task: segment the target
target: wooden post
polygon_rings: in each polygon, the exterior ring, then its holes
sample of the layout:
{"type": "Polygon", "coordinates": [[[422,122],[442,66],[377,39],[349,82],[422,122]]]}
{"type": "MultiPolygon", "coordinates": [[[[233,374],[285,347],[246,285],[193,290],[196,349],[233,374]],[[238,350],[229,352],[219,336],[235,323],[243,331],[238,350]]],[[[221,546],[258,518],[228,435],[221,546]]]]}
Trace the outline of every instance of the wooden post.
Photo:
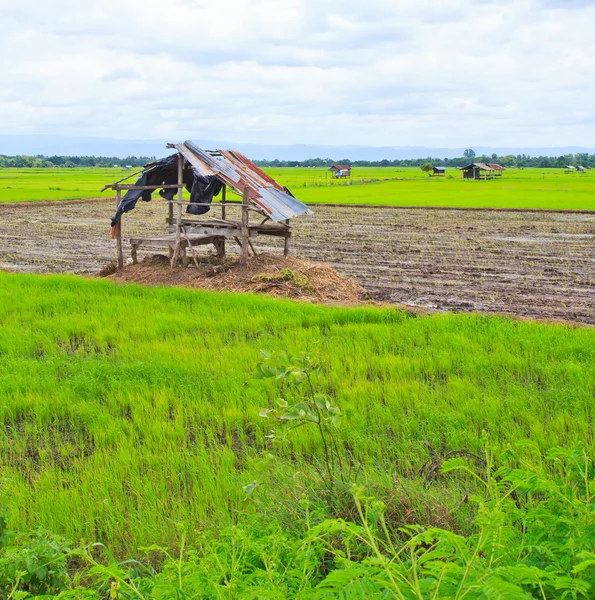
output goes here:
{"type": "Polygon", "coordinates": [[[175,243],[173,255],[171,262],[171,268],[175,267],[180,252],[182,217],[183,185],[183,176],[184,158],[182,154],[178,154],[178,189],[177,198],[178,202],[177,207],[178,208],[177,212],[175,236],[175,243]]]}
{"type": "Polygon", "coordinates": [[[249,205],[249,195],[250,189],[246,186],[243,191],[242,200],[242,210],[241,233],[241,246],[240,265],[246,265],[249,257],[249,231],[248,227],[249,221],[249,213],[248,209],[249,205]]]}
{"type": "MultiPolygon", "coordinates": [[[[222,210],[221,212],[222,220],[226,220],[226,191],[227,187],[226,184],[223,184],[222,191],[222,210]]],[[[225,236],[220,241],[219,245],[217,247],[217,257],[224,257],[226,252],[225,243],[225,236]]]]}
{"type": "Polygon", "coordinates": [[[226,184],[223,184],[222,191],[222,210],[221,212],[222,220],[226,220],[226,184]]]}
{"type": "MultiPolygon", "coordinates": [[[[287,257],[289,253],[289,247],[290,241],[291,231],[287,231],[284,241],[284,257],[287,257]]],[[[289,219],[287,219],[285,224],[289,225],[290,223],[289,219]]]]}
{"type": "MultiPolygon", "coordinates": [[[[122,269],[124,265],[123,257],[122,240],[122,215],[117,224],[116,237],[117,245],[118,265],[118,269],[122,269]]],[[[121,202],[121,190],[117,188],[116,195],[116,209],[118,209],[121,202]]]]}
{"type": "MultiPolygon", "coordinates": [[[[168,233],[171,233],[174,220],[173,215],[174,217],[173,207],[173,203],[170,199],[168,202],[168,233]]],[[[173,257],[173,248],[170,246],[168,250],[168,253],[170,261],[173,257]]]]}

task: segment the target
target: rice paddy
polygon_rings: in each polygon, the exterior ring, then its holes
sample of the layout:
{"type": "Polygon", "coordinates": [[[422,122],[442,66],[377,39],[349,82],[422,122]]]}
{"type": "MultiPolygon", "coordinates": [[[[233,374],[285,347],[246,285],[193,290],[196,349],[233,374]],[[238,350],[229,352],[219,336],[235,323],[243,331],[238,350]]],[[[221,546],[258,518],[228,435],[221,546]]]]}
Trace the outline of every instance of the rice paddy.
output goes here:
{"type": "MultiPolygon", "coordinates": [[[[325,168],[271,168],[265,170],[282,184],[288,186],[298,198],[306,203],[372,204],[402,206],[429,206],[483,208],[505,208],[567,210],[595,210],[595,176],[592,172],[567,174],[561,169],[510,169],[505,171],[503,177],[490,181],[461,181],[460,172],[453,168],[448,169],[446,177],[429,177],[418,168],[374,167],[353,167],[351,180],[333,179],[325,168]]],[[[125,177],[127,173],[120,169],[111,168],[86,168],[58,169],[0,169],[0,202],[15,202],[66,200],[112,196],[113,192],[100,192],[103,185],[125,177]]]]}
{"type": "MultiPolygon", "coordinates": [[[[10,511],[9,524],[19,532],[41,527],[75,540],[101,541],[120,555],[135,554],[141,546],[158,543],[171,548],[178,544],[181,526],[193,543],[202,529],[212,530],[257,511],[277,521],[286,519],[298,486],[304,493],[317,487],[312,457],[321,455],[320,440],[307,428],[296,431],[290,446],[273,451],[265,438],[270,428],[259,416],[260,408],[274,405],[281,390],[276,382],[251,379],[261,350],[319,353],[323,368],[319,388],[332,396],[345,417],[338,437],[359,466],[359,482],[391,497],[395,507],[410,505],[412,522],[449,524],[465,530],[468,516],[459,504],[464,491],[459,483],[440,482],[419,493],[428,482],[420,469],[434,450],[480,452],[487,435],[500,449],[523,440],[539,448],[583,445],[587,452],[594,451],[593,398],[595,387],[595,330],[588,328],[538,324],[497,317],[442,315],[420,317],[390,308],[331,308],[253,296],[159,288],[150,289],[67,276],[0,275],[0,447],[4,497],[10,511]],[[244,487],[255,481],[260,483],[252,499],[247,501],[244,487]]],[[[286,526],[300,529],[301,523],[290,520],[286,526]]]]}
{"type": "MultiPolygon", "coordinates": [[[[589,598],[595,581],[592,565],[594,452],[595,328],[475,314],[418,315],[394,308],[319,306],[251,295],[128,285],[67,275],[0,273],[0,529],[0,585],[2,598],[169,600],[175,598],[589,598]],[[311,389],[311,413],[300,389],[280,378],[254,379],[261,352],[307,354],[321,362],[311,389]],[[322,419],[320,409],[341,418],[333,434],[307,425],[322,419]],[[301,426],[285,438],[281,430],[294,419],[301,426]],[[93,543],[104,544],[112,553],[101,553],[93,543]],[[119,559],[144,557],[144,564],[119,559]]],[[[519,212],[500,213],[500,227],[517,235],[495,236],[486,213],[416,209],[393,218],[403,267],[395,271],[396,287],[418,304],[429,299],[422,285],[459,307],[452,287],[468,289],[453,267],[481,275],[476,299],[526,315],[573,317],[589,324],[591,216],[519,212]],[[429,260],[427,268],[414,268],[404,249],[429,260]],[[552,281],[566,281],[562,308],[552,290],[552,281]],[[407,215],[414,219],[413,237],[403,246],[407,215]],[[443,290],[429,275],[447,275],[443,290]],[[419,238],[430,244],[422,254],[413,242],[419,238]],[[521,265],[521,277],[504,277],[521,265]]],[[[502,181],[464,182],[457,177],[429,178],[418,169],[356,168],[350,181],[333,181],[323,169],[268,169],[306,203],[375,204],[394,206],[594,210],[593,177],[554,170],[507,170],[502,181]]],[[[28,270],[88,270],[81,256],[102,256],[105,233],[94,235],[92,248],[77,241],[79,230],[103,231],[113,204],[4,207],[5,266],[28,270]],[[26,222],[28,238],[18,227],[26,222]]],[[[0,202],[48,202],[99,197],[101,185],[125,175],[116,169],[0,170],[0,202]]],[[[350,226],[329,237],[334,220],[351,223],[353,209],[318,208],[323,224],[315,234],[339,248],[336,268],[359,268],[361,251],[349,242],[350,226]]],[[[368,257],[381,255],[375,230],[369,227],[368,257]]],[[[316,236],[303,239],[303,254],[320,252],[316,236]]],[[[136,215],[146,227],[155,205],[136,215]]],[[[369,259],[364,266],[373,270],[389,262],[369,259]]]]}

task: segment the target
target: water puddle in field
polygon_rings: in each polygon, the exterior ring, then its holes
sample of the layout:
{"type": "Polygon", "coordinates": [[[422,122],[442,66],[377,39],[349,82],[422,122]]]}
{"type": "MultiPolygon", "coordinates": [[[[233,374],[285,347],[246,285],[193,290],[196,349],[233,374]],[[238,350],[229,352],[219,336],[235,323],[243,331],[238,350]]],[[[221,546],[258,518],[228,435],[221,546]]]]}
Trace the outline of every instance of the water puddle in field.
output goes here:
{"type": "Polygon", "coordinates": [[[557,217],[558,221],[584,222],[595,222],[595,213],[593,216],[589,215],[581,214],[562,214],[557,217]]]}
{"type": "Polygon", "coordinates": [[[547,244],[571,241],[574,239],[584,239],[595,238],[595,234],[585,234],[563,233],[553,233],[548,236],[550,237],[526,236],[490,236],[485,239],[508,242],[527,243],[543,243],[547,244]]]}

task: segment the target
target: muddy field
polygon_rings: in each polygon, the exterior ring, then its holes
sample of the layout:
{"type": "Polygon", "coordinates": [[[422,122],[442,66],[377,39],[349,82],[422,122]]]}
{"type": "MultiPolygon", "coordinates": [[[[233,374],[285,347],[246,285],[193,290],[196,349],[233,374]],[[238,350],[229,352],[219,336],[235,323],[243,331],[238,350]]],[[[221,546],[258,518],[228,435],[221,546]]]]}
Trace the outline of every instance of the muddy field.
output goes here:
{"type": "MultiPolygon", "coordinates": [[[[560,319],[595,324],[595,214],[505,211],[410,209],[317,206],[314,216],[296,219],[294,223],[293,255],[304,259],[328,263],[363,286],[374,299],[405,305],[447,310],[496,312],[548,319],[560,319]]],[[[22,272],[95,273],[115,258],[115,242],[109,238],[109,217],[115,209],[112,202],[92,202],[40,206],[0,205],[0,266],[22,272]]],[[[143,204],[124,218],[123,236],[164,233],[165,207],[162,203],[143,204]]],[[[256,239],[256,251],[277,251],[268,240],[256,239]]]]}

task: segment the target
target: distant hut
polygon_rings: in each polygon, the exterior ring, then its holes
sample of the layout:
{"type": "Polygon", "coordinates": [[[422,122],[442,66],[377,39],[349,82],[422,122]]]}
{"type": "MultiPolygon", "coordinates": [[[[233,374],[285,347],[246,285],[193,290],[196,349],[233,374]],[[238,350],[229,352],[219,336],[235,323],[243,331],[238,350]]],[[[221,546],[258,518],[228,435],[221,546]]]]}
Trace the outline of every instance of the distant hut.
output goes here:
{"type": "Polygon", "coordinates": [[[445,176],[446,171],[446,167],[440,166],[433,166],[433,174],[437,176],[445,176]]]}
{"type": "Polygon", "coordinates": [[[462,179],[484,180],[493,179],[495,176],[496,170],[490,165],[483,163],[471,163],[459,169],[462,171],[462,179]]]}
{"type": "Polygon", "coordinates": [[[585,173],[587,169],[586,168],[586,167],[580,165],[576,168],[579,173],[585,173]]]}
{"type": "Polygon", "coordinates": [[[351,176],[351,166],[347,164],[335,164],[329,168],[329,171],[332,172],[334,178],[347,178],[351,176]]]}
{"type": "Polygon", "coordinates": [[[569,174],[567,173],[572,173],[576,171],[575,167],[571,165],[567,165],[565,168],[564,173],[569,174]]]}

